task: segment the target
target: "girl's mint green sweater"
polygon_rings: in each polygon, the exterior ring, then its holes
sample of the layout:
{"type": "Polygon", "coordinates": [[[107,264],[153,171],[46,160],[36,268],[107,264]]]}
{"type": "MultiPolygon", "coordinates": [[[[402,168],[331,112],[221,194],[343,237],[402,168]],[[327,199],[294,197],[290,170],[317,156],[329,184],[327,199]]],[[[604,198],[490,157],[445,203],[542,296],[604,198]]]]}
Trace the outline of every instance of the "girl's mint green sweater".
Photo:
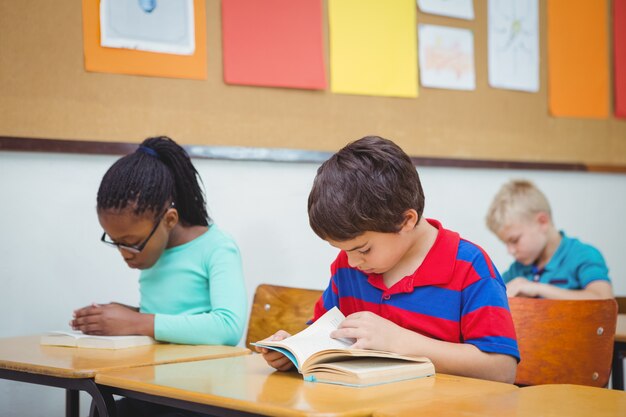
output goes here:
{"type": "Polygon", "coordinates": [[[156,340],[185,344],[237,345],[241,337],[246,323],[247,299],[240,255],[234,240],[215,225],[211,225],[207,232],[186,244],[166,249],[154,266],[141,272],[139,281],[140,289],[140,311],[144,313],[155,314],[154,334],[156,340]]]}

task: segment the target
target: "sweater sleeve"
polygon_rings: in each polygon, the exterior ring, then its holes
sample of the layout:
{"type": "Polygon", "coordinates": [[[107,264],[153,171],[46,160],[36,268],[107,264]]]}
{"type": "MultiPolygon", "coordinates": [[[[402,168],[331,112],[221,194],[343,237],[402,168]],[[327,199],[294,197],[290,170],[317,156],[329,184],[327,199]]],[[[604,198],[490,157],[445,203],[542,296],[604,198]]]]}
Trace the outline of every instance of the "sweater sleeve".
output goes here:
{"type": "Polygon", "coordinates": [[[155,339],[168,342],[188,344],[236,345],[241,338],[246,321],[247,299],[240,254],[238,249],[234,242],[230,242],[213,251],[207,256],[205,268],[208,274],[211,306],[211,311],[206,313],[186,315],[155,314],[155,339]]]}

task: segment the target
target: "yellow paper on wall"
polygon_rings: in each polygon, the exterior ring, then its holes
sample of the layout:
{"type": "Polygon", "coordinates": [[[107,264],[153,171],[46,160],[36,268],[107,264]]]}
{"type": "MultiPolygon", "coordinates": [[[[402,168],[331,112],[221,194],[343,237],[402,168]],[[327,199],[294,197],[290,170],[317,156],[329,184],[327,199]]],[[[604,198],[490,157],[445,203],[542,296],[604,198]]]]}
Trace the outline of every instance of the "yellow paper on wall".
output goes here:
{"type": "Polygon", "coordinates": [[[328,0],[329,16],[331,84],[331,91],[335,93],[404,97],[418,97],[416,14],[416,5],[414,0],[328,0]]]}

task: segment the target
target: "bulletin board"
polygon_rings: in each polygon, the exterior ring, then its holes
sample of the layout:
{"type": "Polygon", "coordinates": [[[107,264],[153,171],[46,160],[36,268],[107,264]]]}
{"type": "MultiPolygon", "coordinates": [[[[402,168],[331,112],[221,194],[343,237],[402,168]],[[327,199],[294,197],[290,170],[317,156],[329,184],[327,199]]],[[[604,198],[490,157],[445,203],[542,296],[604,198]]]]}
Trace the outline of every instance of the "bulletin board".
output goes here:
{"type": "MultiPolygon", "coordinates": [[[[364,135],[379,135],[394,140],[411,155],[420,157],[567,163],[626,168],[626,120],[613,117],[606,119],[555,118],[548,115],[546,0],[540,0],[540,89],[537,94],[489,88],[487,81],[487,0],[474,0],[475,20],[469,21],[417,13],[418,22],[472,29],[474,36],[476,76],[476,91],[460,91],[420,88],[418,98],[374,97],[334,94],[327,89],[321,91],[227,85],[223,82],[221,48],[221,13],[219,0],[206,0],[207,80],[195,80],[85,72],[83,52],[82,19],[80,2],[69,0],[49,2],[27,0],[1,3],[0,10],[0,136],[85,141],[137,143],[147,136],[167,135],[186,145],[292,149],[331,152],[364,135]]],[[[324,30],[327,46],[328,30],[326,17],[324,30]]]]}

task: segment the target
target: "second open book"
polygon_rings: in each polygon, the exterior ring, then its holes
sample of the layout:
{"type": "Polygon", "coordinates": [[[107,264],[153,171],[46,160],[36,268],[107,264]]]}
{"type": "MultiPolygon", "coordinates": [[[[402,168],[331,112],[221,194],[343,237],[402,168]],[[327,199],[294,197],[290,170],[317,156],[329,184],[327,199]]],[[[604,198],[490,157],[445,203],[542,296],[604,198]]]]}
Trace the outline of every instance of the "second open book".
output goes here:
{"type": "Polygon", "coordinates": [[[374,385],[434,375],[435,371],[434,366],[428,358],[422,357],[404,356],[389,352],[375,350],[355,349],[349,348],[354,341],[350,340],[332,339],[329,334],[338,327],[345,317],[335,306],[306,329],[281,341],[272,341],[267,339],[254,343],[254,345],[279,351],[288,357],[307,381],[313,381],[355,386],[363,386],[374,385]]]}

